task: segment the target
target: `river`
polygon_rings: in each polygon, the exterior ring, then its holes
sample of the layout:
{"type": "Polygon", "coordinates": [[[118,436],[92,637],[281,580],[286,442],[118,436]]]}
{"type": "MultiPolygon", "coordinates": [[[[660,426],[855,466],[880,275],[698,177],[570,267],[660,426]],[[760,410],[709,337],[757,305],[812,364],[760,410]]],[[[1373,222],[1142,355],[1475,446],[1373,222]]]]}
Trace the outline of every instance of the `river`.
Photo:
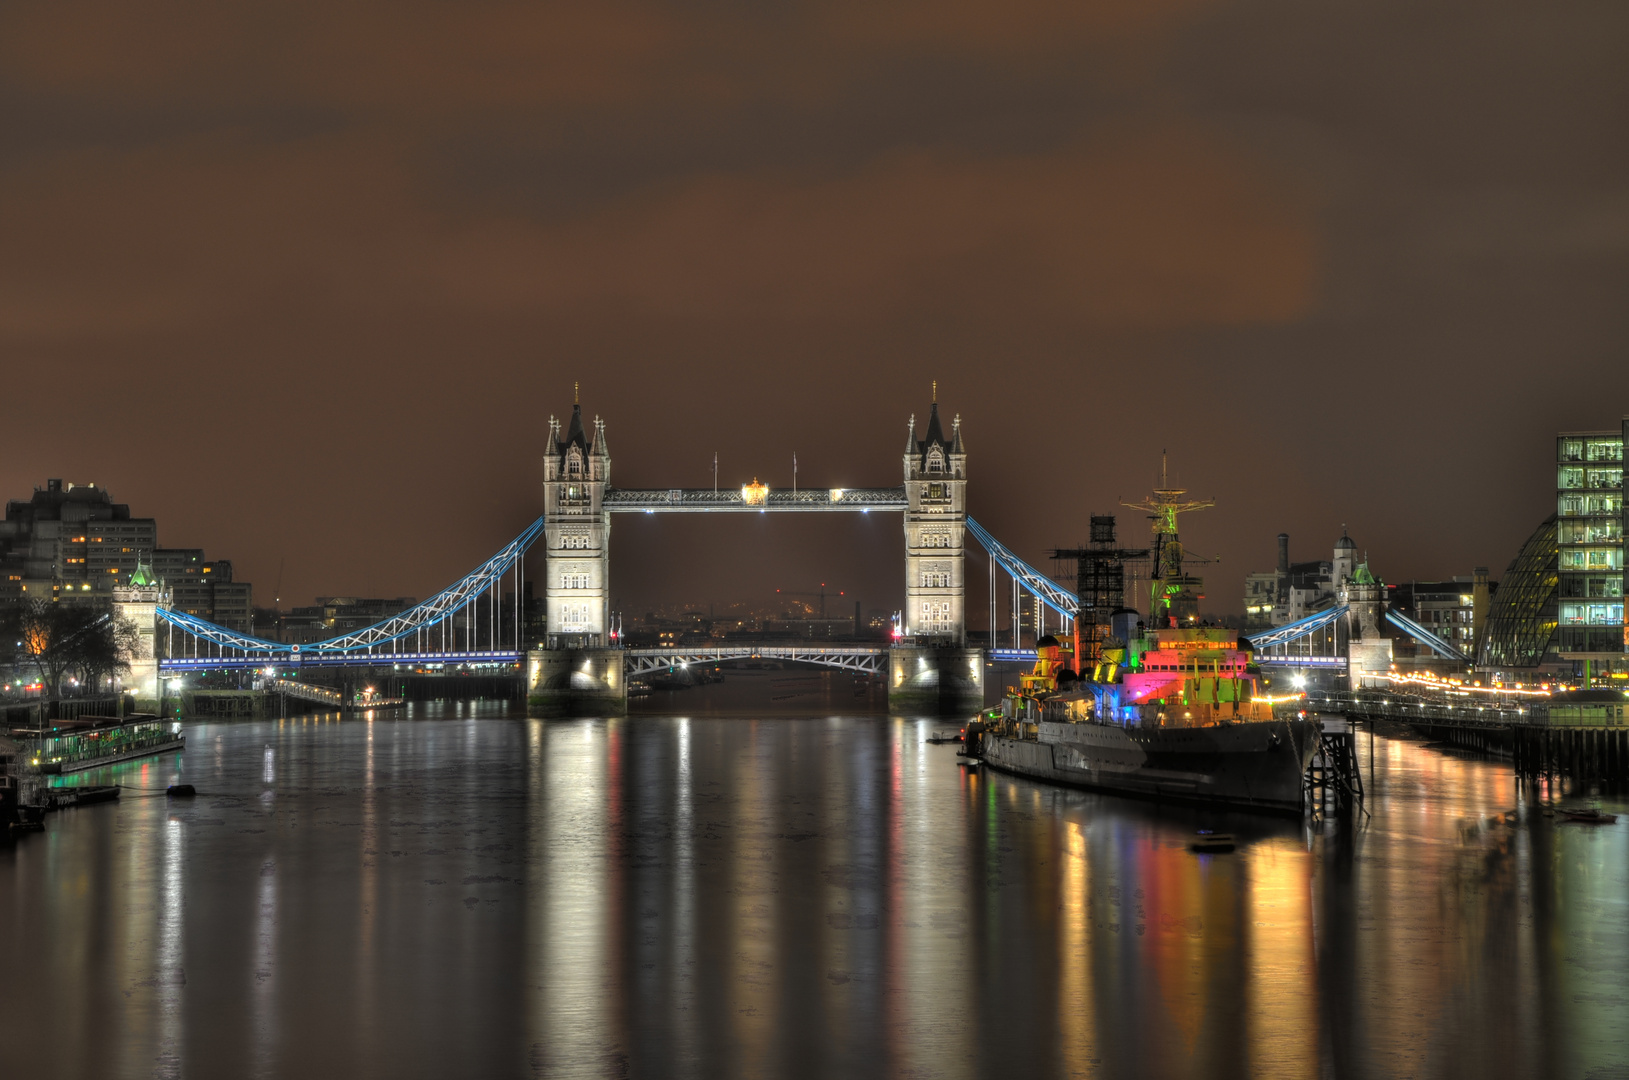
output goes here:
{"type": "Polygon", "coordinates": [[[924,742],[950,723],[869,716],[542,721],[504,716],[504,705],[428,705],[367,717],[186,724],[187,749],[74,778],[128,786],[119,802],[52,814],[46,831],[0,848],[0,1052],[8,1077],[137,1077],[1597,1077],[1629,1075],[1629,827],[1567,824],[1542,812],[1543,792],[1519,792],[1508,767],[1397,739],[1361,739],[1372,818],[1352,828],[1166,807],[1042,785],[957,765],[956,746],[924,742]],[[1233,831],[1236,853],[1196,855],[1187,846],[1200,827],[1233,831]],[[177,780],[199,788],[192,801],[162,795],[177,780]]]}

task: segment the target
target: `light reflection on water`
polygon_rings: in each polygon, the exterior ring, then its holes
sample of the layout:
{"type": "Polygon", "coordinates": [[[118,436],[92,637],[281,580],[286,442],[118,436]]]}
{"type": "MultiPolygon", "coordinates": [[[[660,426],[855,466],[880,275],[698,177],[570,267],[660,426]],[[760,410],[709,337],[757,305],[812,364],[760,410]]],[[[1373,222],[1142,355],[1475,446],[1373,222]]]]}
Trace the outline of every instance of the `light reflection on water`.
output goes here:
{"type": "Polygon", "coordinates": [[[132,785],[120,803],[55,814],[46,832],[0,850],[0,1044],[15,1075],[372,1076],[1607,1076],[1629,1072],[1629,826],[1567,826],[1523,802],[1507,766],[1453,756],[1400,740],[1375,740],[1369,823],[1358,830],[1148,805],[958,767],[954,747],[921,741],[946,723],[880,718],[521,721],[490,705],[338,719],[189,724],[187,752],[85,776],[132,785]],[[1235,832],[1238,853],[1197,856],[1187,845],[1200,826],[1235,832]],[[199,799],[174,803],[156,792],[177,779],[198,785],[199,799]]]}

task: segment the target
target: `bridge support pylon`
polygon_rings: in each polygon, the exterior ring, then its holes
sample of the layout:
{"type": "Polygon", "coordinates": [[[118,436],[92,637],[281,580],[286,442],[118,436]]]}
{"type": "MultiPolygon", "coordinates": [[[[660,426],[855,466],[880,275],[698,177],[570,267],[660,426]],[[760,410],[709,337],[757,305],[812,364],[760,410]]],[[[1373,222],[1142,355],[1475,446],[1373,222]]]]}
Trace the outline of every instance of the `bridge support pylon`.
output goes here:
{"type": "Polygon", "coordinates": [[[623,669],[625,661],[623,650],[614,648],[587,647],[542,649],[528,651],[526,664],[528,712],[536,716],[622,716],[627,714],[627,687],[623,669]]]}
{"type": "Polygon", "coordinates": [[[889,654],[888,703],[893,712],[937,715],[972,714],[983,707],[985,690],[985,659],[983,649],[924,644],[892,647],[889,654]]]}

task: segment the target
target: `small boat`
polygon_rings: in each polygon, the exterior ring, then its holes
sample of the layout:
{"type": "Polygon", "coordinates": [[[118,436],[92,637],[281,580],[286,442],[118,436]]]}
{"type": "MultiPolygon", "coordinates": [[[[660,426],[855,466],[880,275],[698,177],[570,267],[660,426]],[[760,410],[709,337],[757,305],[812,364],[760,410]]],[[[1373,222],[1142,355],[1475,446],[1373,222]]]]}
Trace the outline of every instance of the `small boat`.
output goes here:
{"type": "Polygon", "coordinates": [[[59,809],[90,805],[102,802],[114,801],[119,798],[120,788],[115,785],[103,785],[56,788],[52,789],[48,797],[52,808],[59,809]]]}
{"type": "Polygon", "coordinates": [[[1605,813],[1598,808],[1591,807],[1580,809],[1559,809],[1560,814],[1568,821],[1589,824],[1612,824],[1616,822],[1617,814],[1605,813]]]}
{"type": "Polygon", "coordinates": [[[1232,834],[1214,832],[1202,829],[1198,834],[1196,838],[1189,846],[1190,850],[1199,853],[1228,853],[1236,850],[1236,842],[1232,834]]]}
{"type": "Polygon", "coordinates": [[[957,743],[961,742],[962,738],[960,734],[955,734],[939,732],[929,736],[925,741],[932,744],[957,743]]]}

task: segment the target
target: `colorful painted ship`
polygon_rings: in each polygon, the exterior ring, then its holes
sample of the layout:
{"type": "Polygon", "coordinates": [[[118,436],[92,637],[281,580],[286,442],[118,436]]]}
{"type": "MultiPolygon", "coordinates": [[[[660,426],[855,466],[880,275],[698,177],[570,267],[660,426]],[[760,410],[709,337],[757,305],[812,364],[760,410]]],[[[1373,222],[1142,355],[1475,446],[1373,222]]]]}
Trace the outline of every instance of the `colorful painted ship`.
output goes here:
{"type": "Polygon", "coordinates": [[[1298,813],[1302,810],[1303,779],[1319,740],[1318,722],[1266,694],[1247,642],[1231,629],[1201,625],[1197,608],[1202,582],[1184,571],[1183,551],[1176,532],[1177,514],[1209,503],[1182,503],[1183,491],[1162,484],[1151,501],[1136,507],[1153,511],[1155,539],[1147,619],[1110,615],[1085,602],[1068,641],[1047,635],[1037,643],[1037,664],[992,712],[968,727],[964,752],[996,768],[1049,781],[1143,797],[1220,804],[1267,811],[1298,813]]]}

